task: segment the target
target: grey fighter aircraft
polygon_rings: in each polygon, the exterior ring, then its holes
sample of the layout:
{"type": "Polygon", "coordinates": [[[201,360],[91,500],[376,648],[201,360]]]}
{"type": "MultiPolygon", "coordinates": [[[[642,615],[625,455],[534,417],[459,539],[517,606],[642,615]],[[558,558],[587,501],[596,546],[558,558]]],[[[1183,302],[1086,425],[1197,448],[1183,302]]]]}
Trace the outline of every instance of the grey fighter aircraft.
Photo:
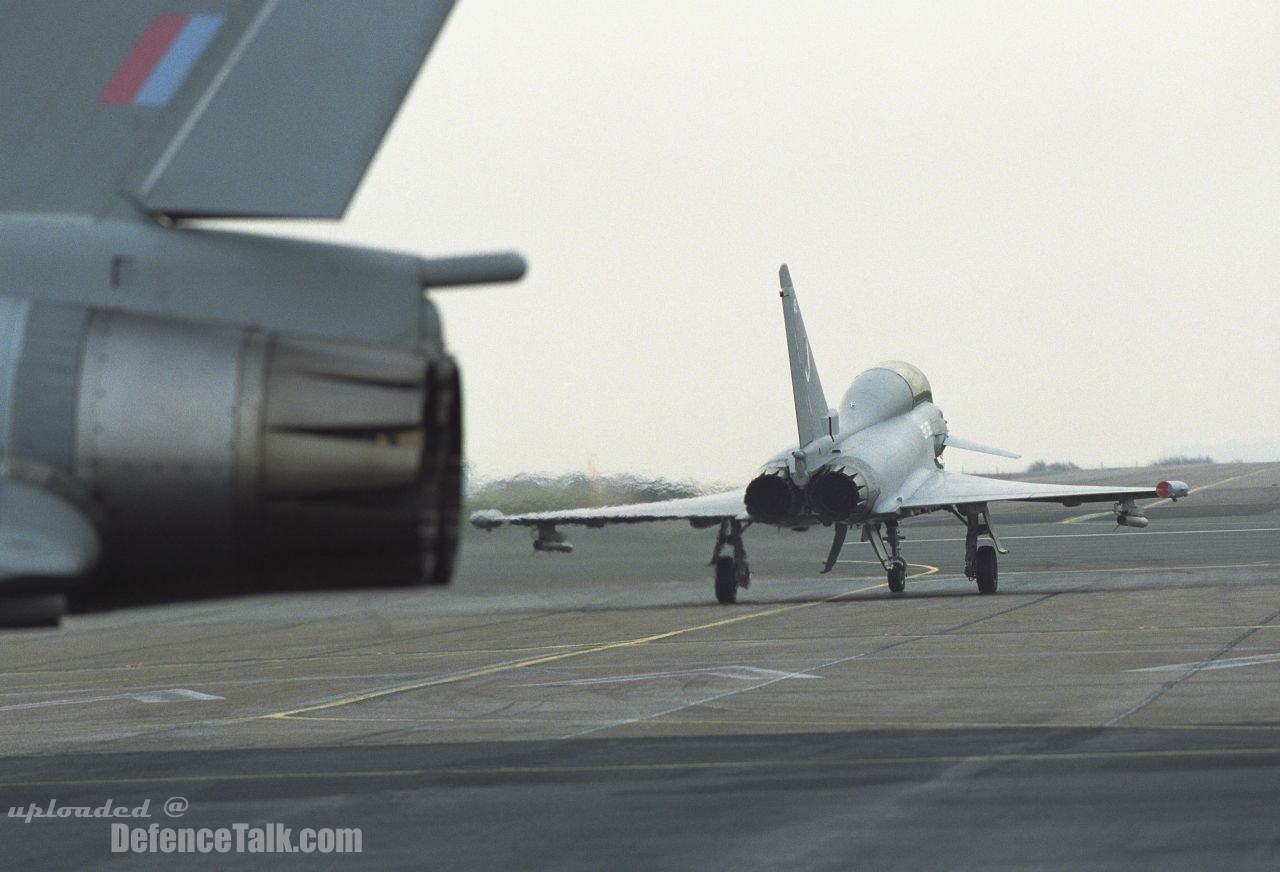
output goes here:
{"type": "Polygon", "coordinates": [[[259,590],[265,587],[437,584],[449,581],[460,513],[460,387],[428,289],[518,279],[526,267],[517,253],[435,258],[193,227],[191,218],[340,218],[451,9],[453,0],[0,0],[0,295],[0,625],[57,623],[70,593],[99,603],[259,590]]]}
{"type": "Polygon", "coordinates": [[[983,595],[997,592],[997,552],[1006,554],[990,521],[988,503],[1004,500],[1058,503],[1071,507],[1086,502],[1111,501],[1118,524],[1146,528],[1148,520],[1134,500],[1150,497],[1176,499],[1189,493],[1186,483],[1164,480],[1153,488],[1072,486],[1013,481],[944,471],[941,458],[947,447],[1010,457],[1018,455],[952,436],[922,371],[902,361],[884,362],[858,375],[835,409],[827,405],[787,266],[780,269],[781,294],[799,439],[797,444],[771,457],[745,489],[691,498],[621,506],[507,515],[491,510],[472,513],[472,524],[488,531],[505,524],[533,527],[535,551],[572,551],[558,525],[602,526],[607,524],[682,519],[697,527],[719,526],[712,558],[717,601],[731,604],[750,579],[742,533],[754,522],[799,530],[818,524],[833,526],[835,534],[822,573],[832,570],[851,527],[858,526],[886,571],[889,590],[903,592],[907,565],[900,549],[899,523],[908,517],[946,510],[966,525],[965,572],[983,595]],[[993,543],[978,545],[983,536],[993,543]]]}

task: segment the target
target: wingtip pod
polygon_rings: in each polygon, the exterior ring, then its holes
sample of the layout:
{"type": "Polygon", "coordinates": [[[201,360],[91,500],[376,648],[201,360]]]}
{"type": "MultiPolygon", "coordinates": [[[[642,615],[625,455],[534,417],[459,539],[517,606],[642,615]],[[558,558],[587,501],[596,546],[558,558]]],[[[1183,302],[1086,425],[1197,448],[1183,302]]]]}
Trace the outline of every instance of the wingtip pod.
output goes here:
{"type": "Polygon", "coordinates": [[[505,522],[505,516],[500,510],[481,510],[471,513],[470,520],[473,526],[483,530],[490,531],[499,527],[505,522]]]}
{"type": "Polygon", "coordinates": [[[779,276],[781,291],[781,295],[785,296],[786,294],[795,292],[792,283],[789,271],[788,265],[784,263],[780,267],[779,272],[779,276]]]}
{"type": "Polygon", "coordinates": [[[1158,495],[1162,498],[1174,500],[1189,495],[1189,486],[1184,482],[1176,480],[1166,480],[1158,483],[1156,490],[1158,495]]]}

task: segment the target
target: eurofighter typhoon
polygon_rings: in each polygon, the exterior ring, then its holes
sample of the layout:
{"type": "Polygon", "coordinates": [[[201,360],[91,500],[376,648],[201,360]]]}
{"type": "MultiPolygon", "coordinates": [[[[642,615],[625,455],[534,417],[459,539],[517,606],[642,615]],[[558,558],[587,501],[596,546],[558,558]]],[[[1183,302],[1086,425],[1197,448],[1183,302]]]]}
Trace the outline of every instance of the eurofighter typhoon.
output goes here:
{"type": "Polygon", "coordinates": [[[445,347],[430,288],[518,279],[526,267],[516,253],[436,258],[190,227],[190,218],[340,218],[449,12],[453,0],[22,0],[0,2],[0,269],[0,624],[57,624],[70,595],[105,603],[284,587],[444,584],[450,579],[460,510],[461,426],[458,369],[445,347]]]}
{"type": "Polygon", "coordinates": [[[787,266],[779,271],[799,443],[771,457],[745,489],[698,497],[620,506],[506,515],[492,510],[472,513],[472,524],[488,531],[505,524],[533,526],[536,551],[572,551],[558,525],[602,526],[607,524],[684,519],[696,527],[719,527],[712,558],[716,600],[731,604],[751,579],[742,534],[753,522],[798,530],[821,524],[834,527],[834,536],[822,573],[832,570],[851,528],[858,527],[885,570],[889,589],[897,594],[905,589],[907,563],[901,552],[899,523],[911,516],[946,510],[966,526],[964,572],[982,594],[994,594],[998,586],[997,553],[1007,553],[991,523],[988,503],[1009,500],[1075,505],[1111,500],[1117,524],[1145,528],[1149,522],[1135,500],[1152,497],[1176,499],[1189,493],[1186,483],[1164,480],[1153,488],[1074,486],[1021,482],[944,471],[941,456],[947,447],[1012,457],[1017,455],[951,435],[925,376],[916,366],[900,361],[880,363],[857,376],[835,409],[827,405],[787,266]]]}

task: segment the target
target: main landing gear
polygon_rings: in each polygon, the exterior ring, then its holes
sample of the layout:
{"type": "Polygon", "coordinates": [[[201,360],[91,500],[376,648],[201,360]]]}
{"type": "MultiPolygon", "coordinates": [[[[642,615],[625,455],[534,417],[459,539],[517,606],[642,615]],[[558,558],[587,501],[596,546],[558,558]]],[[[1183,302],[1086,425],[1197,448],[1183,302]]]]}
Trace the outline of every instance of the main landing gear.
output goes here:
{"type": "MultiPolygon", "coordinates": [[[[1008,550],[1001,543],[991,525],[986,504],[965,504],[946,508],[966,525],[965,552],[965,575],[976,582],[980,594],[995,594],[998,587],[998,554],[1007,554],[1008,550]],[[978,541],[981,536],[989,537],[993,544],[979,546],[978,541]]],[[[720,522],[710,565],[714,568],[716,601],[725,605],[736,602],[738,589],[749,587],[750,573],[742,535],[751,524],[735,519],[725,519],[720,522]]],[[[899,520],[890,519],[862,524],[862,541],[870,543],[877,558],[884,568],[889,589],[894,595],[905,592],[907,563],[901,552],[901,542],[906,538],[899,532],[899,520]]],[[[837,561],[850,525],[837,522],[833,542],[823,572],[829,572],[837,561]]]]}
{"type": "MultiPolygon", "coordinates": [[[[950,511],[966,525],[965,575],[977,583],[978,591],[983,594],[994,594],[998,587],[998,567],[997,554],[1007,554],[1008,550],[1000,542],[990,523],[987,507],[984,503],[948,507],[950,511]],[[978,538],[985,535],[990,538],[993,544],[978,546],[978,538]]],[[[895,594],[905,591],[907,563],[901,554],[900,544],[904,537],[900,534],[897,519],[863,524],[862,541],[869,542],[886,572],[888,589],[895,594]]],[[[836,542],[843,543],[843,537],[838,530],[836,542]]],[[[829,556],[828,566],[835,562],[829,556]]],[[[833,555],[838,547],[833,546],[833,555]]]]}
{"type": "Polygon", "coordinates": [[[959,507],[965,511],[952,508],[953,513],[967,524],[965,573],[967,577],[976,581],[979,594],[995,594],[998,587],[998,568],[997,553],[1007,554],[1008,550],[1002,545],[990,524],[988,511],[985,505],[959,507]],[[994,544],[978,546],[978,538],[983,535],[988,536],[994,544]]]}
{"type": "Polygon", "coordinates": [[[744,523],[736,519],[724,519],[720,523],[711,561],[709,565],[714,567],[715,593],[717,601],[722,604],[731,604],[736,602],[738,588],[748,588],[750,579],[750,572],[742,536],[743,532],[750,526],[750,522],[744,523]],[[722,554],[726,547],[732,548],[732,555],[722,554]]]}

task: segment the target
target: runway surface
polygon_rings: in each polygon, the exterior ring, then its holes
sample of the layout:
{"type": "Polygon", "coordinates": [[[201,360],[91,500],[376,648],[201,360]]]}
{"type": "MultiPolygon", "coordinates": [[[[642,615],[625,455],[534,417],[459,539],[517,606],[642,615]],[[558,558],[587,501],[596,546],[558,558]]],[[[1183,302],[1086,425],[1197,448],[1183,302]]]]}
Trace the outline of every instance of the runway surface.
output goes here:
{"type": "MultiPolygon", "coordinates": [[[[458,583],[448,591],[330,594],[199,603],[72,617],[61,630],[0,635],[0,734],[4,739],[0,807],[152,803],[150,823],[223,828],[238,822],[362,828],[363,852],[351,865],[505,868],[1277,868],[1280,851],[1280,465],[1228,464],[1183,470],[1197,493],[1175,505],[1152,505],[1148,531],[1118,529],[1094,507],[993,506],[994,521],[1011,553],[1000,561],[1000,593],[981,597],[963,574],[963,527],[951,518],[921,518],[907,523],[908,592],[891,596],[866,544],[848,543],[835,573],[817,576],[830,533],[749,530],[753,583],[731,608],[715,605],[707,563],[713,535],[676,524],[571,532],[577,554],[533,554],[522,530],[467,535],[458,583]],[[182,818],[170,819],[160,809],[171,796],[190,802],[182,818]]],[[[107,820],[2,820],[4,850],[15,867],[132,867],[333,866],[335,857],[112,855],[107,820]]],[[[1145,483],[1149,469],[1076,473],[1067,480],[1145,483]]]]}

